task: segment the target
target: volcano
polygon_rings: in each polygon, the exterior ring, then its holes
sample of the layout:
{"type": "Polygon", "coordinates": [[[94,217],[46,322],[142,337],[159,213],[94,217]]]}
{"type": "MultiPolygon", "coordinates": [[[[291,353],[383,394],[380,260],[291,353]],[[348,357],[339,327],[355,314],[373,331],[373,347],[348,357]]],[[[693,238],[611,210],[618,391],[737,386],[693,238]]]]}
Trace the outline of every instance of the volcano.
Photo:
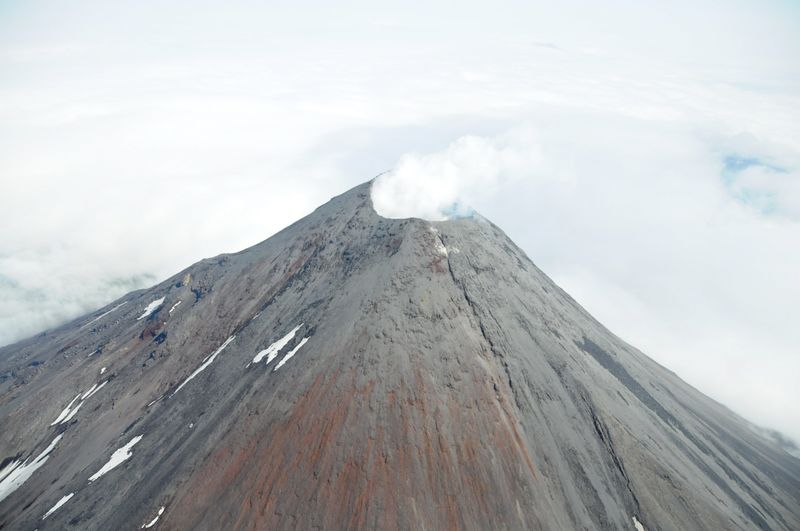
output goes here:
{"type": "Polygon", "coordinates": [[[608,331],[556,285],[497,227],[478,215],[438,222],[382,218],[374,211],[367,182],[334,199],[267,240],[244,251],[203,260],[150,289],[133,292],[94,313],[0,350],[0,529],[413,529],[418,530],[573,529],[800,529],[800,462],[738,417],[608,331]]]}

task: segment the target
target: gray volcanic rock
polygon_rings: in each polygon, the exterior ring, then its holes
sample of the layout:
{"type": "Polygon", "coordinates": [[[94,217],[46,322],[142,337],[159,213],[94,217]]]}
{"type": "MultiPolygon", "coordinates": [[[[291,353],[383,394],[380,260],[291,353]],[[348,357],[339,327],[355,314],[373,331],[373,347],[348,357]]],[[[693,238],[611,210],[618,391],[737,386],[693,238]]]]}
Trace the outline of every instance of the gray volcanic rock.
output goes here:
{"type": "Polygon", "coordinates": [[[535,266],[498,228],[478,216],[441,222],[383,219],[373,211],[368,182],[338,197],[266,241],[239,253],[203,260],[151,289],[135,292],[94,313],[0,351],[0,528],[7,529],[195,529],[635,529],[800,529],[800,461],[751,429],[747,422],[705,396],[606,330],[535,266]]]}

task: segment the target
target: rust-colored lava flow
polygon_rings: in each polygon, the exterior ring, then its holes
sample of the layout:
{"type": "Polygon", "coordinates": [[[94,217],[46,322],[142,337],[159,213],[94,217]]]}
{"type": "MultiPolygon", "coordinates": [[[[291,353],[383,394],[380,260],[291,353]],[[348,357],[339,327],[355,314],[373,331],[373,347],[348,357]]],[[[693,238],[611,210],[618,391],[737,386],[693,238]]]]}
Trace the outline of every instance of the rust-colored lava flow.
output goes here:
{"type": "Polygon", "coordinates": [[[293,405],[285,419],[271,426],[259,426],[255,421],[241,427],[248,433],[232,433],[192,476],[165,523],[176,528],[214,525],[203,511],[219,502],[238,509],[238,514],[224,516],[235,529],[321,528],[328,529],[377,528],[390,530],[412,528],[461,529],[492,514],[516,514],[510,498],[504,505],[492,486],[522,484],[535,480],[535,469],[507,400],[496,396],[476,377],[469,389],[481,391],[467,396],[459,392],[441,393],[429,386],[421,369],[413,371],[410,388],[400,377],[387,397],[375,397],[375,381],[359,385],[354,368],[345,373],[337,371],[319,375],[293,405]],[[462,407],[465,402],[484,404],[483,409],[462,407]],[[381,411],[369,413],[370,403],[380,404],[381,411]],[[366,426],[363,419],[374,419],[366,426]]]}

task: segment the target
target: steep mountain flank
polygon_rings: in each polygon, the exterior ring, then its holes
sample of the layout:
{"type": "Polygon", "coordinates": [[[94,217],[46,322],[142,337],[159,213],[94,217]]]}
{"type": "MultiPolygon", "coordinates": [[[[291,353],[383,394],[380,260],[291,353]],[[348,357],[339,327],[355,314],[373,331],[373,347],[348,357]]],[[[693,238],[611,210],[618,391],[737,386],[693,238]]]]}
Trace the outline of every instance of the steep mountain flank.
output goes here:
{"type": "Polygon", "coordinates": [[[498,228],[478,216],[441,222],[383,219],[373,211],[368,182],[336,198],[264,242],[241,252],[201,261],[151,289],[135,292],[81,319],[0,350],[0,529],[245,529],[684,529],[800,529],[800,461],[751,429],[747,423],[610,333],[549,279],[498,228]]]}

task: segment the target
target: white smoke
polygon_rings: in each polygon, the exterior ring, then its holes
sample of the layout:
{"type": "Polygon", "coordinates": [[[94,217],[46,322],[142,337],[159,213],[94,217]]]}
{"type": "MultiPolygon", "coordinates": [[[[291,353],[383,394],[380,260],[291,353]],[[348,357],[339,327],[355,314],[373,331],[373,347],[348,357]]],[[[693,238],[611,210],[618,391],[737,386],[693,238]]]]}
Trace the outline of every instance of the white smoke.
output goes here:
{"type": "Polygon", "coordinates": [[[531,129],[517,129],[497,137],[462,136],[441,151],[425,154],[412,153],[403,155],[394,169],[378,177],[372,187],[372,199],[374,208],[379,215],[389,218],[402,218],[415,217],[436,221],[469,214],[476,201],[496,195],[500,188],[519,179],[533,175],[541,157],[531,129]]]}

